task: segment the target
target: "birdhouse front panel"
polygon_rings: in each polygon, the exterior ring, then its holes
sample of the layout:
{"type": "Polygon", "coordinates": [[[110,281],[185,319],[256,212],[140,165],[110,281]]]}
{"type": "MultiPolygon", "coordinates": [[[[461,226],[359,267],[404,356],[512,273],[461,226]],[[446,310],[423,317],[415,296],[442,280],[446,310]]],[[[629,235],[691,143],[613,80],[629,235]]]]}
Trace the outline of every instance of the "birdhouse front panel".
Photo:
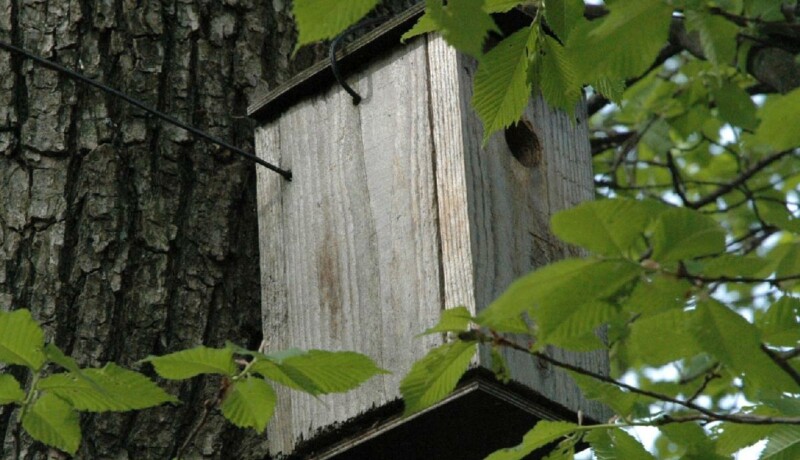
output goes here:
{"type": "MultiPolygon", "coordinates": [[[[482,126],[470,107],[471,87],[476,64],[448,47],[441,38],[430,36],[379,53],[346,80],[364,99],[356,106],[344,88],[329,84],[310,93],[256,130],[258,156],[293,171],[291,183],[266,170],[258,171],[258,190],[264,331],[269,351],[295,347],[306,349],[351,350],[369,355],[392,374],[373,379],[354,392],[317,399],[295,392],[283,392],[268,431],[273,453],[291,452],[299,441],[311,439],[320,431],[399,398],[399,382],[414,362],[446,338],[440,335],[416,336],[436,323],[443,309],[464,305],[474,313],[485,307],[515,279],[544,264],[567,255],[571,250],[554,239],[547,228],[551,213],[592,197],[591,162],[582,107],[576,120],[547,108],[540,99],[530,103],[520,124],[482,143],[482,126]]],[[[509,353],[514,379],[566,408],[600,417],[606,412],[598,405],[585,399],[564,373],[534,362],[529,355],[509,353]]],[[[601,354],[568,355],[555,350],[556,356],[594,370],[607,371],[607,358],[601,354]]],[[[490,366],[488,351],[475,357],[476,366],[490,366]]]]}

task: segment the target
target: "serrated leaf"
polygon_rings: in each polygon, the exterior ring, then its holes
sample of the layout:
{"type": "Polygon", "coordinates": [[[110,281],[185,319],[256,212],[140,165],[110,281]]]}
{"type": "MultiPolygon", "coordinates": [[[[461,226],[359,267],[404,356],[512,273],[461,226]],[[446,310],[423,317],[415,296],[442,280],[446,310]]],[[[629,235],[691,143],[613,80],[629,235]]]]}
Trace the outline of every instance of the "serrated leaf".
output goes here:
{"type": "Polygon", "coordinates": [[[800,110],[796,110],[800,103],[800,87],[784,95],[770,95],[758,114],[761,122],[756,133],[757,138],[777,151],[781,151],[800,146],[800,130],[786,128],[790,126],[800,126],[800,110]]]}
{"type": "Polygon", "coordinates": [[[549,421],[541,420],[534,427],[524,435],[521,443],[516,446],[499,450],[486,457],[486,460],[521,460],[526,458],[532,452],[548,444],[572,433],[579,429],[579,426],[571,423],[560,421],[549,421]]]}
{"type": "Polygon", "coordinates": [[[736,54],[737,38],[740,29],[730,21],[718,15],[714,15],[698,9],[685,10],[685,23],[688,32],[697,32],[705,57],[715,65],[733,65],[736,54]]]}
{"type": "Polygon", "coordinates": [[[75,409],[92,412],[121,411],[137,410],[156,406],[169,402],[179,402],[176,398],[167,393],[148,378],[140,373],[122,368],[112,362],[101,368],[82,369],[80,375],[74,372],[54,374],[40,380],[38,389],[56,395],[70,403],[75,409]]]}
{"type": "Polygon", "coordinates": [[[80,445],[81,435],[79,419],[78,415],[69,404],[56,396],[51,394],[44,394],[34,402],[25,414],[22,421],[23,428],[33,438],[47,445],[74,455],[80,445]]]}
{"type": "Polygon", "coordinates": [[[745,381],[758,388],[768,388],[775,391],[798,392],[798,385],[771,360],[761,349],[761,343],[755,326],[719,302],[708,300],[698,304],[692,327],[695,339],[706,351],[736,372],[744,374],[745,381]]]}
{"type": "Polygon", "coordinates": [[[655,460],[655,457],[646,450],[638,441],[625,431],[619,428],[613,428],[609,429],[595,429],[586,435],[586,439],[591,445],[598,460],[655,460]]]}
{"type": "Polygon", "coordinates": [[[45,345],[45,353],[47,360],[58,365],[66,370],[74,372],[80,372],[80,367],[74,359],[64,354],[58,347],[51,343],[45,345]]]}
{"type": "Polygon", "coordinates": [[[32,317],[30,311],[25,308],[9,312],[0,311],[0,362],[25,366],[37,372],[44,364],[46,359],[43,351],[44,347],[44,338],[43,331],[32,317]]]}
{"type": "Polygon", "coordinates": [[[652,259],[664,263],[724,252],[725,248],[725,233],[721,226],[711,218],[696,211],[686,208],[673,208],[660,214],[655,224],[653,239],[653,252],[652,259]]]}
{"type": "Polygon", "coordinates": [[[547,23],[563,44],[566,41],[571,31],[583,16],[585,8],[584,0],[549,0],[546,5],[545,16],[547,23]]]}
{"type": "Polygon", "coordinates": [[[279,362],[260,360],[251,366],[251,370],[286,386],[315,395],[349,391],[376,375],[383,374],[389,372],[378,367],[373,360],[366,356],[358,353],[345,351],[337,352],[318,350],[310,350],[305,353],[288,357],[279,362]]]}
{"type": "Polygon", "coordinates": [[[688,458],[714,460],[725,460],[725,457],[720,456],[717,452],[714,440],[710,438],[707,432],[696,423],[673,423],[660,426],[659,431],[666,436],[675,444],[682,447],[685,451],[684,458],[688,458]]]}
{"type": "Polygon", "coordinates": [[[417,21],[413,27],[406,32],[401,36],[401,42],[405,43],[408,40],[419,35],[435,31],[439,28],[436,23],[429,14],[425,13],[417,21]]]}
{"type": "Polygon", "coordinates": [[[545,335],[556,329],[572,313],[565,306],[569,305],[574,308],[582,304],[611,298],[638,277],[643,269],[637,264],[622,260],[567,259],[547,266],[517,280],[499,297],[478,315],[477,321],[480,325],[502,332],[517,332],[501,329],[507,324],[509,319],[518,319],[523,312],[527,312],[536,323],[541,334],[545,335]]]}
{"type": "Polygon", "coordinates": [[[277,396],[273,388],[263,379],[256,377],[251,377],[235,381],[228,390],[221,405],[221,410],[224,416],[235,425],[242,428],[253,428],[260,433],[264,431],[274,412],[277,396]]]}
{"type": "Polygon", "coordinates": [[[500,13],[509,11],[524,1],[525,0],[485,0],[483,8],[487,13],[500,13]]]}
{"type": "Polygon", "coordinates": [[[628,311],[646,316],[672,309],[681,308],[686,304],[692,293],[692,286],[687,280],[655,274],[651,279],[640,281],[633,289],[630,296],[622,301],[621,305],[628,311]]]}
{"type": "Polygon", "coordinates": [[[13,403],[18,403],[24,401],[26,395],[25,394],[15,377],[9,374],[0,374],[0,406],[13,403]]]}
{"type": "Polygon", "coordinates": [[[585,202],[573,208],[559,212],[553,216],[551,226],[553,233],[563,241],[581,246],[595,253],[613,256],[624,256],[637,242],[641,243],[645,230],[658,215],[669,208],[657,202],[625,199],[605,199],[601,200],[585,202]]]}
{"type": "Polygon", "coordinates": [[[460,332],[466,330],[473,319],[472,315],[467,308],[463,306],[446,309],[442,312],[439,323],[435,326],[426,330],[422,335],[426,335],[434,333],[451,332],[460,332]]]}
{"type": "Polygon", "coordinates": [[[328,0],[293,0],[293,12],[298,26],[298,46],[300,46],[318,41],[335,37],[367,14],[378,4],[380,0],[353,0],[332,2],[328,0]]]}
{"type": "Polygon", "coordinates": [[[538,59],[540,60],[540,78],[538,82],[534,82],[532,86],[540,88],[543,96],[552,107],[562,109],[570,115],[574,113],[577,103],[582,97],[581,83],[577,76],[577,72],[569,54],[565,50],[562,45],[546,34],[541,42],[538,59]]]}
{"type": "Polygon", "coordinates": [[[404,400],[406,415],[418,412],[438,402],[450,394],[467,369],[476,351],[477,343],[458,340],[433,349],[423,358],[415,362],[408,374],[401,381],[400,390],[404,400]]]}
{"type": "Polygon", "coordinates": [[[770,433],[767,443],[759,458],[762,460],[796,460],[800,454],[800,427],[796,426],[780,426],[770,433]]]}
{"type": "Polygon", "coordinates": [[[569,316],[563,318],[560,323],[550,330],[543,331],[537,338],[537,346],[554,345],[571,351],[590,351],[606,347],[596,334],[597,329],[618,314],[616,306],[600,301],[596,301],[574,306],[565,306],[565,310],[569,310],[569,316]]]}
{"type": "Polygon", "coordinates": [[[151,363],[160,377],[175,380],[187,379],[202,374],[218,374],[232,376],[238,371],[233,359],[233,350],[229,348],[216,349],[202,346],[161,356],[150,356],[140,361],[151,363]]]}
{"type": "Polygon", "coordinates": [[[531,94],[531,89],[527,76],[529,62],[526,48],[529,37],[538,31],[534,28],[523,28],[506,38],[484,56],[475,75],[472,104],[484,124],[484,143],[492,133],[505,128],[519,120],[531,94]]]}
{"type": "Polygon", "coordinates": [[[492,346],[490,349],[491,369],[496,379],[504,383],[508,383],[511,379],[511,371],[504,356],[496,346],[492,346]]]}
{"type": "Polygon", "coordinates": [[[769,264],[765,258],[756,256],[744,256],[732,254],[723,254],[712,258],[704,259],[692,267],[691,273],[711,277],[720,277],[724,276],[731,277],[742,277],[755,276],[769,264]]]}
{"type": "Polygon", "coordinates": [[[573,55],[573,60],[578,66],[578,74],[587,82],[595,82],[601,78],[617,81],[639,76],[652,64],[667,38],[671,20],[672,8],[661,0],[641,0],[627,3],[622,8],[618,2],[605,18],[594,21],[581,21],[570,34],[567,43],[567,47],[573,55]]]}
{"type": "Polygon", "coordinates": [[[755,444],[768,436],[773,431],[778,427],[775,425],[747,425],[724,422],[717,428],[716,447],[717,453],[728,456],[740,450],[755,444]]]}
{"type": "Polygon", "coordinates": [[[756,323],[760,330],[762,339],[765,342],[775,346],[786,346],[793,347],[800,343],[800,299],[788,296],[784,296],[769,307],[767,311],[756,323]]]}
{"type": "Polygon", "coordinates": [[[589,82],[593,89],[611,101],[617,104],[621,104],[626,85],[624,80],[620,78],[612,79],[608,77],[601,76],[589,82]]]}
{"type": "Polygon", "coordinates": [[[630,325],[630,334],[625,342],[629,357],[636,363],[646,364],[652,366],[661,366],[674,361],[691,357],[702,352],[693,339],[693,334],[691,330],[691,314],[678,309],[673,309],[658,314],[638,319],[630,325]]]}
{"type": "Polygon", "coordinates": [[[735,83],[729,82],[724,82],[721,86],[713,91],[714,99],[716,103],[720,118],[733,125],[737,126],[750,130],[754,130],[758,123],[756,115],[756,106],[747,93],[735,83]]]}
{"type": "Polygon", "coordinates": [[[615,385],[599,381],[590,377],[579,374],[573,372],[569,372],[570,377],[574,380],[581,390],[583,394],[587,399],[596,400],[604,404],[613,410],[615,414],[619,415],[625,418],[629,417],[639,406],[645,406],[650,404],[655,401],[651,398],[624,391],[615,385]]]}
{"type": "Polygon", "coordinates": [[[490,32],[499,32],[499,30],[491,17],[483,8],[483,0],[449,0],[445,6],[440,0],[426,0],[426,13],[437,26],[439,31],[449,44],[459,50],[474,57],[481,57],[485,39],[490,32]]]}

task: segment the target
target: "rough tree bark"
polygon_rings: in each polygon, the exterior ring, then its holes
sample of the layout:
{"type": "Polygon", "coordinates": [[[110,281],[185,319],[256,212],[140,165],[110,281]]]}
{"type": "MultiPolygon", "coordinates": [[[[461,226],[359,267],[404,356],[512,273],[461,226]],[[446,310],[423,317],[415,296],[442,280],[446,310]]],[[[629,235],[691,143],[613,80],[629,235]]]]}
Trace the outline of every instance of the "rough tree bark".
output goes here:
{"type": "MultiPolygon", "coordinates": [[[[0,309],[30,308],[46,330],[47,336],[84,365],[100,365],[111,360],[131,367],[140,358],[203,344],[218,346],[229,340],[255,348],[261,339],[254,165],[147,116],[122,102],[0,50],[0,309]]],[[[104,82],[252,151],[252,123],[244,117],[249,97],[276,85],[325,54],[325,47],[307,48],[290,62],[294,41],[288,2],[279,0],[0,0],[0,38],[104,82]]],[[[185,403],[131,414],[84,416],[80,458],[171,459],[202,410],[202,401],[215,395],[218,383],[212,379],[166,386],[185,403]]],[[[265,458],[267,440],[253,432],[235,429],[214,413],[189,451],[188,458],[265,458]]],[[[0,458],[11,458],[14,420],[9,409],[0,409],[0,458]]],[[[43,458],[47,453],[42,446],[25,439],[24,459],[43,458]]]]}

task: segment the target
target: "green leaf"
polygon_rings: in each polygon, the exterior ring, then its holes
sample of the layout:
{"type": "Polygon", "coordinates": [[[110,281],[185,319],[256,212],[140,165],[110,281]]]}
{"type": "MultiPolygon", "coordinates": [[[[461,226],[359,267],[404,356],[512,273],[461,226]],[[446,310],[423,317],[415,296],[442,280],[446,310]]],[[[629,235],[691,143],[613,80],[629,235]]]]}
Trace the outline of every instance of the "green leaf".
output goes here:
{"type": "Polygon", "coordinates": [[[639,313],[646,316],[672,309],[681,308],[686,305],[687,301],[692,295],[692,285],[685,280],[663,275],[655,275],[650,279],[641,281],[636,285],[628,298],[623,301],[621,305],[630,312],[639,313]]]}
{"type": "Polygon", "coordinates": [[[485,12],[490,13],[501,13],[506,12],[512,9],[524,1],[525,0],[485,0],[483,8],[485,12]]]}
{"type": "Polygon", "coordinates": [[[652,259],[664,263],[724,252],[725,248],[725,233],[718,223],[708,216],[687,208],[674,208],[660,214],[655,224],[655,229],[653,237],[654,244],[652,259]]]}
{"type": "Polygon", "coordinates": [[[653,399],[625,391],[615,385],[597,380],[590,377],[579,374],[573,372],[569,372],[570,377],[574,380],[581,390],[583,394],[587,399],[596,400],[604,404],[613,410],[615,414],[619,415],[626,418],[633,414],[639,407],[648,405],[654,401],[653,399]]]}
{"type": "Polygon", "coordinates": [[[25,394],[15,377],[9,374],[0,374],[0,406],[13,403],[19,403],[25,400],[25,394]]]}
{"type": "Polygon", "coordinates": [[[169,402],[179,402],[176,398],[167,393],[148,378],[140,373],[122,368],[111,362],[102,368],[83,369],[79,375],[74,372],[54,374],[39,381],[38,389],[56,395],[70,403],[75,409],[92,412],[121,411],[137,410],[156,406],[169,402]]]}
{"type": "Polygon", "coordinates": [[[497,346],[492,346],[490,349],[491,369],[496,379],[504,383],[508,383],[511,379],[511,371],[505,358],[497,346]]]}
{"type": "Polygon", "coordinates": [[[686,10],[685,15],[685,23],[688,32],[697,32],[705,57],[716,66],[725,65],[733,65],[736,54],[737,38],[739,28],[735,24],[719,15],[715,15],[699,10],[686,10]]]}
{"type": "Polygon", "coordinates": [[[526,458],[532,452],[548,444],[572,433],[579,429],[579,426],[571,423],[559,421],[549,421],[541,420],[533,428],[525,434],[520,444],[516,446],[499,450],[486,457],[486,460],[521,460],[526,458]]]}
{"type": "Polygon", "coordinates": [[[44,394],[34,402],[25,414],[22,421],[23,428],[33,438],[43,443],[73,455],[75,454],[80,444],[81,438],[80,424],[78,415],[69,404],[56,396],[51,394],[44,394]]]}
{"type": "Polygon", "coordinates": [[[758,319],[756,323],[761,332],[762,338],[765,342],[775,346],[784,346],[793,347],[800,343],[800,299],[794,297],[784,296],[770,306],[765,315],[758,319]]]}
{"type": "Polygon", "coordinates": [[[434,333],[453,332],[461,332],[467,329],[473,318],[468,309],[463,306],[453,308],[445,309],[442,313],[439,323],[435,326],[426,330],[422,335],[426,335],[434,333]]]}
{"type": "Polygon", "coordinates": [[[752,256],[744,256],[732,254],[724,254],[711,258],[703,259],[697,263],[692,263],[690,272],[709,277],[740,277],[755,276],[760,272],[768,265],[768,261],[762,257],[752,256]]]}
{"type": "Polygon", "coordinates": [[[761,122],[756,133],[757,138],[777,151],[781,151],[800,146],[800,130],[786,128],[792,126],[800,126],[800,110],[796,110],[800,103],[800,87],[784,95],[771,95],[759,111],[761,122]]]}
{"type": "Polygon", "coordinates": [[[661,0],[640,0],[635,2],[615,3],[608,15],[596,21],[581,21],[570,34],[566,46],[574,55],[573,60],[578,66],[578,74],[587,82],[595,82],[601,78],[617,81],[632,77],[638,77],[652,64],[667,39],[671,18],[672,8],[661,0]]]}
{"type": "Polygon", "coordinates": [[[25,308],[9,312],[0,311],[0,362],[25,366],[34,371],[38,371],[45,363],[43,331],[32,317],[30,311],[25,308]]]}
{"type": "Polygon", "coordinates": [[[635,439],[625,431],[619,428],[612,428],[610,429],[594,429],[587,434],[586,439],[591,445],[598,460],[655,460],[655,458],[635,439]]]}
{"type": "Polygon", "coordinates": [[[538,337],[537,346],[554,345],[566,349],[576,351],[588,351],[606,347],[596,334],[597,329],[612,318],[616,316],[617,312],[616,306],[600,301],[586,303],[575,307],[564,308],[569,311],[569,316],[562,318],[560,324],[556,325],[552,330],[546,331],[538,337]]]}
{"type": "Polygon", "coordinates": [[[541,42],[541,48],[539,52],[540,66],[540,80],[534,83],[534,87],[539,87],[544,97],[551,106],[565,110],[569,114],[573,114],[577,104],[582,97],[581,83],[577,76],[577,72],[569,54],[565,50],[563,46],[546,34],[541,42]]]}
{"type": "Polygon", "coordinates": [[[757,388],[766,388],[777,391],[798,392],[798,385],[772,361],[761,349],[761,344],[756,327],[719,302],[709,300],[698,303],[692,329],[696,341],[709,353],[736,372],[743,373],[745,381],[757,388]]]}
{"type": "Polygon", "coordinates": [[[283,385],[315,395],[350,391],[375,375],[389,373],[378,367],[373,360],[366,356],[358,353],[345,351],[337,352],[318,350],[310,350],[305,353],[288,357],[279,362],[268,360],[259,360],[251,366],[251,370],[283,385]]]}
{"type": "Polygon", "coordinates": [[[716,445],[705,430],[695,423],[673,423],[660,426],[659,430],[673,442],[684,449],[684,453],[683,458],[715,460],[726,460],[726,458],[719,455],[716,451],[716,445]]]}
{"type": "Polygon", "coordinates": [[[780,426],[769,435],[767,444],[760,457],[761,460],[796,460],[800,455],[800,427],[796,426],[780,426]]]}
{"type": "Polygon", "coordinates": [[[472,104],[483,122],[484,128],[484,142],[493,133],[509,126],[519,120],[530,96],[531,89],[527,76],[528,62],[527,43],[531,35],[539,31],[535,28],[523,28],[506,38],[484,56],[480,63],[474,82],[474,93],[472,104]]]}
{"type": "Polygon", "coordinates": [[[175,380],[187,379],[202,374],[218,374],[232,376],[236,374],[237,368],[233,360],[233,350],[229,348],[216,349],[201,346],[161,356],[149,356],[140,362],[151,362],[160,377],[175,380]]]}
{"type": "Polygon", "coordinates": [[[781,6],[787,2],[772,0],[744,0],[745,16],[750,17],[759,18],[765,21],[779,21],[784,19],[781,9],[781,6]]]}
{"type": "MultiPolygon", "coordinates": [[[[758,121],[756,115],[756,107],[754,103],[746,92],[736,84],[728,81],[723,83],[720,87],[715,89],[713,93],[714,99],[716,103],[720,118],[733,125],[741,127],[748,130],[753,130],[757,127],[758,121]]],[[[731,40],[730,44],[735,44],[735,40],[731,40]]]]}
{"type": "Polygon", "coordinates": [[[639,276],[642,270],[638,264],[622,260],[567,259],[547,266],[517,280],[498,298],[488,307],[479,314],[477,320],[478,324],[502,332],[517,332],[502,329],[512,319],[518,319],[523,312],[528,312],[537,324],[540,334],[546,336],[574,313],[572,309],[586,303],[613,298],[616,294],[639,276]]]}
{"type": "Polygon", "coordinates": [[[605,199],[603,200],[585,202],[573,208],[559,212],[553,216],[551,226],[553,233],[564,241],[581,246],[599,254],[613,256],[625,256],[637,242],[641,243],[645,230],[656,216],[669,208],[657,202],[625,199],[605,199]]]}
{"type": "Polygon", "coordinates": [[[298,46],[300,46],[318,41],[335,37],[362,18],[378,4],[380,0],[353,0],[341,1],[319,0],[293,0],[293,11],[297,24],[299,34],[298,39],[298,46]]]}
{"type": "Polygon", "coordinates": [[[459,50],[474,57],[480,57],[483,53],[483,46],[485,39],[489,32],[500,32],[491,17],[483,8],[483,0],[450,0],[445,7],[440,0],[426,0],[426,14],[438,25],[438,29],[448,43],[459,50]]]}
{"type": "Polygon", "coordinates": [[[583,0],[549,0],[546,5],[544,12],[547,23],[563,44],[567,39],[571,31],[583,16],[585,5],[583,0]]]}
{"type": "Polygon", "coordinates": [[[405,43],[408,40],[419,35],[425,34],[431,32],[436,31],[438,27],[436,23],[429,14],[425,13],[420,17],[412,28],[406,32],[401,36],[401,42],[405,43]]]}
{"type": "Polygon", "coordinates": [[[55,344],[48,343],[44,349],[47,360],[58,365],[66,370],[74,372],[80,372],[81,370],[76,361],[72,358],[65,355],[55,344]]]}
{"type": "Polygon", "coordinates": [[[765,438],[778,427],[775,425],[747,425],[724,422],[717,429],[718,435],[716,439],[716,451],[720,454],[729,456],[742,449],[750,446],[765,438]]]}
{"type": "Polygon", "coordinates": [[[690,328],[692,315],[679,309],[673,309],[658,314],[638,319],[630,327],[630,334],[625,343],[629,356],[633,358],[635,363],[640,363],[652,366],[661,366],[674,361],[691,357],[702,352],[693,339],[693,333],[690,328]]]}
{"type": "Polygon", "coordinates": [[[273,388],[263,379],[256,377],[249,377],[234,382],[228,390],[221,405],[221,409],[224,416],[235,425],[242,428],[253,428],[260,433],[264,431],[274,412],[277,396],[273,388]]]}
{"type": "Polygon", "coordinates": [[[458,340],[433,349],[423,358],[415,362],[408,374],[401,381],[400,388],[405,404],[405,414],[408,415],[422,410],[440,401],[452,392],[459,380],[466,371],[476,351],[476,343],[458,340]]]}

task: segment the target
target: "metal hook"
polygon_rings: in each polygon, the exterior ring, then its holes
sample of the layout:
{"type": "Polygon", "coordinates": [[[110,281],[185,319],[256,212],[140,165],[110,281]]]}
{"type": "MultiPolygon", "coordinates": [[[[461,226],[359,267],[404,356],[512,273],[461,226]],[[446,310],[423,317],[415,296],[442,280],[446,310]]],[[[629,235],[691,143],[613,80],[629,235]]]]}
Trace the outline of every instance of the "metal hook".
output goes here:
{"type": "Polygon", "coordinates": [[[338,64],[336,57],[336,54],[340,44],[345,37],[358,30],[381,22],[387,18],[374,18],[369,20],[353,25],[340,34],[331,42],[329,50],[329,57],[331,64],[331,69],[338,84],[352,97],[353,105],[357,105],[361,102],[362,98],[353,88],[349,86],[342,76],[338,64]]]}

